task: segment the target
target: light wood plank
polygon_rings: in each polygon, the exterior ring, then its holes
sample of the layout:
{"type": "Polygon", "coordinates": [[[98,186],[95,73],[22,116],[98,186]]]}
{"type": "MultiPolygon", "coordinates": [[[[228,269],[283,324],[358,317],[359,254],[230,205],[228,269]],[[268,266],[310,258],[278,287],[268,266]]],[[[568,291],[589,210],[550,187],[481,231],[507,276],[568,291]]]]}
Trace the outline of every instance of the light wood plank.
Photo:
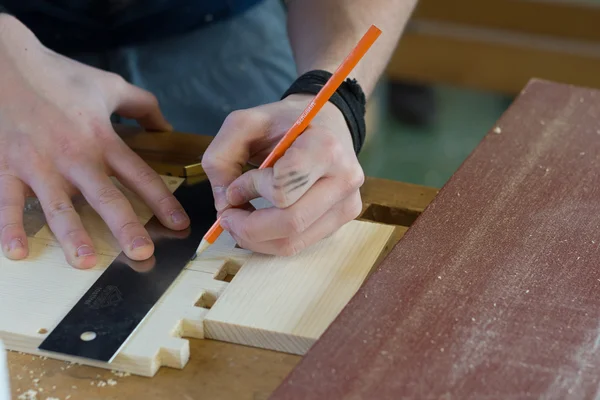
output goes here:
{"type": "Polygon", "coordinates": [[[288,258],[254,254],[235,277],[227,290],[217,301],[204,320],[205,337],[302,355],[320,336],[355,293],[363,282],[394,231],[394,227],[362,221],[351,221],[331,236],[294,257],[288,258]]]}
{"type": "MultiPolygon", "coordinates": [[[[231,259],[241,265],[249,254],[235,248],[235,243],[230,235],[224,234],[207,255],[191,262],[165,294],[111,364],[36,350],[38,346],[96,280],[120,252],[118,245],[107,226],[88,203],[80,203],[77,207],[83,222],[98,250],[98,264],[92,270],[78,270],[71,267],[66,261],[61,247],[47,225],[28,239],[31,254],[26,260],[14,261],[0,255],[0,337],[8,349],[33,354],[104,368],[118,370],[144,376],[153,376],[162,365],[182,369],[189,359],[189,342],[180,337],[204,338],[202,320],[208,310],[197,303],[205,296],[215,300],[225,289],[228,283],[215,279],[229,261],[227,250],[232,250],[231,259]]],[[[152,212],[137,196],[117,183],[130,201],[141,222],[145,224],[152,216],[152,212]]],[[[179,178],[162,177],[172,192],[184,181],[179,178]]]]}

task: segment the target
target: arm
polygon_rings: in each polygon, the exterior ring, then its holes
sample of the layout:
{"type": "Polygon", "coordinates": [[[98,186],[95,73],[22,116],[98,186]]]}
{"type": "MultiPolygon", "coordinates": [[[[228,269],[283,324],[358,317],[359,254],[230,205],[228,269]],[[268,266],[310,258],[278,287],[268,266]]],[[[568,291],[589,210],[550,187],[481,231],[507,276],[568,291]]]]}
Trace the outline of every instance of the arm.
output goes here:
{"type": "Polygon", "coordinates": [[[382,30],[382,34],[364,58],[357,66],[351,76],[356,79],[363,89],[367,97],[371,94],[377,81],[385,69],[408,20],[418,0],[290,0],[288,4],[288,31],[299,75],[314,69],[322,69],[333,72],[366,31],[373,24],[382,30]]]}

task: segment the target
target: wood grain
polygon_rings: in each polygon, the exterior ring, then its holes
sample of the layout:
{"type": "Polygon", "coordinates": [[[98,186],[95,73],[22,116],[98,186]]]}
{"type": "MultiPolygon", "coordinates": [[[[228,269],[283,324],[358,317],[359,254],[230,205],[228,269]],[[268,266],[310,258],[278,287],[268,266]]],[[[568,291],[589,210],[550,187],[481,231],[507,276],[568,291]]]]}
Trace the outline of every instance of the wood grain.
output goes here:
{"type": "Polygon", "coordinates": [[[319,337],[356,292],[373,267],[395,230],[393,226],[361,221],[351,221],[334,234],[292,258],[261,255],[253,255],[235,277],[223,295],[219,297],[204,319],[205,334],[208,338],[303,355],[319,337]]]}
{"type": "Polygon", "coordinates": [[[278,399],[379,399],[396,398],[419,399],[596,399],[600,382],[600,212],[600,92],[594,90],[533,80],[415,223],[358,293],[271,398],[278,399]]]}

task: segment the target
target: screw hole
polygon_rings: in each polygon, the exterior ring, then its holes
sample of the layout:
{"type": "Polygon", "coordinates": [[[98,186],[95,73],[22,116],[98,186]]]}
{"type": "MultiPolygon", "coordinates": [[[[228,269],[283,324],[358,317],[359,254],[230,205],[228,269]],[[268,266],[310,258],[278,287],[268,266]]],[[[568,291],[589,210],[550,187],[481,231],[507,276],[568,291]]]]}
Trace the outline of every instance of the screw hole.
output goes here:
{"type": "Polygon", "coordinates": [[[90,341],[94,340],[97,336],[95,332],[85,332],[81,334],[80,338],[84,341],[90,341]]]}

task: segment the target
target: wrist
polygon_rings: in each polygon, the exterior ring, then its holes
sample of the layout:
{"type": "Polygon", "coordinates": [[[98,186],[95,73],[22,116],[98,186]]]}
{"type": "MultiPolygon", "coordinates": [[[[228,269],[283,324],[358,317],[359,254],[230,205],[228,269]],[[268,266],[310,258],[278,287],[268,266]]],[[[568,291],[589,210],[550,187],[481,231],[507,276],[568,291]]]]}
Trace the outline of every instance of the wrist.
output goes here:
{"type": "MultiPolygon", "coordinates": [[[[344,118],[351,136],[355,153],[358,155],[363,146],[366,134],[366,124],[365,120],[366,106],[366,99],[361,87],[355,80],[347,79],[342,83],[331,97],[327,104],[333,104],[340,111],[344,118]]],[[[295,80],[288,90],[283,94],[282,99],[294,94],[307,94],[316,95],[328,81],[332,75],[330,72],[322,70],[315,70],[305,73],[295,80]]]]}

